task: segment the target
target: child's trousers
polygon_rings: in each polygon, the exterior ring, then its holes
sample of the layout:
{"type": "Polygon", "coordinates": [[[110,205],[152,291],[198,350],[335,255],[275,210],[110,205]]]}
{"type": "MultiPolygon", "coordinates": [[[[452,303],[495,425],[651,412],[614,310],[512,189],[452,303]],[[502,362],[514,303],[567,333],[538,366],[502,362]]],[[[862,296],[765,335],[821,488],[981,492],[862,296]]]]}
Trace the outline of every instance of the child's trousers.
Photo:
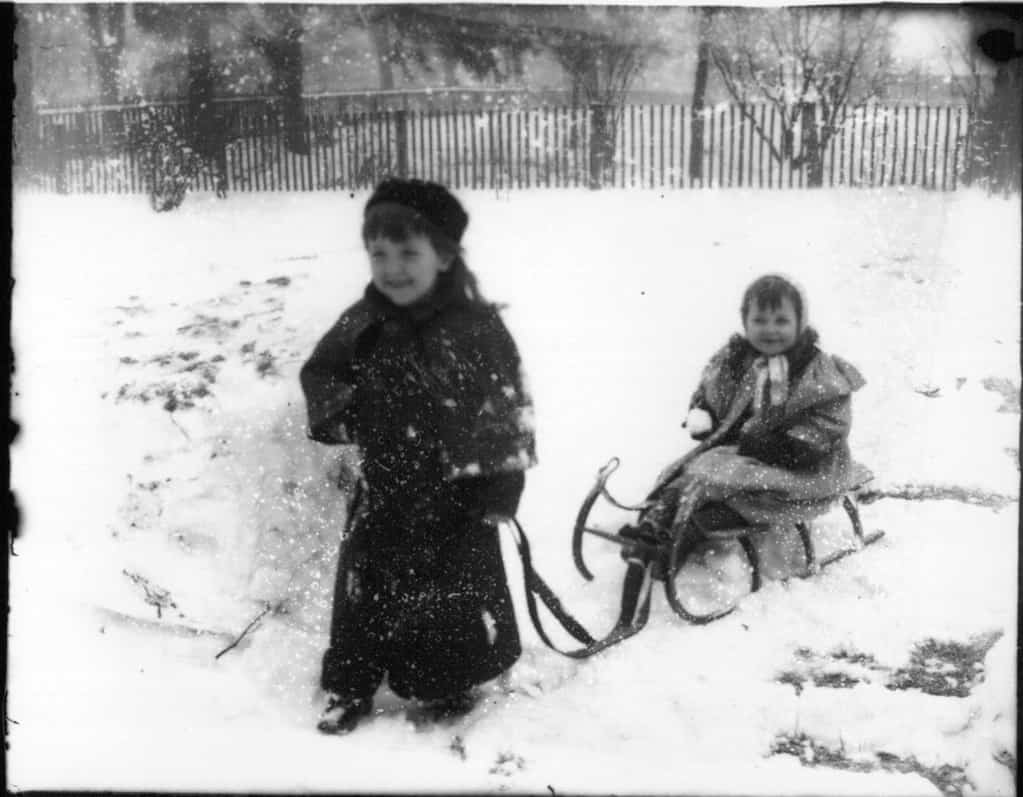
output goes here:
{"type": "MultiPolygon", "coordinates": [[[[385,680],[400,697],[427,700],[452,695],[498,676],[518,659],[521,648],[496,527],[482,521],[489,495],[493,495],[491,479],[477,478],[448,483],[436,491],[423,491],[414,506],[392,501],[372,501],[352,532],[342,543],[336,582],[329,648],[324,655],[321,685],[346,700],[371,697],[385,680]]],[[[521,473],[513,484],[515,505],[522,486],[521,473]]]]}

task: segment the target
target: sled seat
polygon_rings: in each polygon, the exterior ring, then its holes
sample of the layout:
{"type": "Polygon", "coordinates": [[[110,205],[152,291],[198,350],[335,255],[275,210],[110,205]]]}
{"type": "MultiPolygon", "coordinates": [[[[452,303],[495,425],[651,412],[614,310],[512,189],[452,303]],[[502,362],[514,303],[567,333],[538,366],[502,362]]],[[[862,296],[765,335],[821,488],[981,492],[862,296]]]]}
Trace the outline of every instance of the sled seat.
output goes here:
{"type": "MultiPolygon", "coordinates": [[[[725,502],[718,500],[712,500],[697,508],[690,518],[690,524],[708,540],[729,540],[769,530],[775,523],[750,521],[725,502]]],[[[856,482],[849,489],[828,498],[803,501],[793,501],[786,506],[785,519],[777,521],[785,525],[793,524],[803,533],[813,518],[833,508],[843,508],[852,522],[857,537],[862,539],[863,533],[857,507],[857,493],[873,476],[867,472],[862,480],[856,482]]]]}
{"type": "Polygon", "coordinates": [[[768,524],[751,524],[726,504],[714,501],[706,503],[694,512],[691,521],[698,531],[705,537],[712,540],[726,540],[735,539],[753,533],[765,531],[769,528],[768,524]]]}

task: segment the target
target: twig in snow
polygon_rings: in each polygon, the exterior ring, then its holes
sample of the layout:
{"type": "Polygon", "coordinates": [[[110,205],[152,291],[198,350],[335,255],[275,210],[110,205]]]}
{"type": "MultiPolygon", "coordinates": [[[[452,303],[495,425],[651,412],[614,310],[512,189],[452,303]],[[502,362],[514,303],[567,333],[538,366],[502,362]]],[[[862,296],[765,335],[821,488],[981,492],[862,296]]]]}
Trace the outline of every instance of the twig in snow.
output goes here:
{"type": "Polygon", "coordinates": [[[252,620],[235,640],[225,648],[216,654],[215,660],[219,660],[220,657],[234,648],[238,645],[255,625],[267,614],[274,608],[269,602],[266,602],[263,610],[252,620]]]}
{"type": "Polygon", "coordinates": [[[144,590],[146,603],[155,606],[158,619],[162,618],[162,609],[178,608],[172,599],[168,590],[153,583],[139,573],[131,572],[125,569],[121,572],[144,590]]]}
{"type": "Polygon", "coordinates": [[[977,488],[968,488],[955,485],[927,484],[897,484],[885,487],[863,489],[857,494],[861,503],[868,504],[883,498],[923,501],[928,500],[952,500],[974,505],[996,509],[1000,509],[1013,503],[1017,500],[1014,496],[998,493],[977,488]]]}
{"type": "Polygon", "coordinates": [[[129,614],[103,606],[95,606],[95,611],[102,615],[107,620],[134,629],[140,629],[193,638],[202,637],[214,637],[227,641],[232,639],[232,634],[225,631],[181,623],[154,620],[129,614]]]}
{"type": "Polygon", "coordinates": [[[172,411],[168,411],[168,414],[172,422],[181,432],[188,442],[192,442],[190,435],[187,432],[180,424],[176,419],[172,411]]]}
{"type": "Polygon", "coordinates": [[[283,305],[277,307],[273,307],[265,310],[255,311],[243,314],[242,317],[246,319],[256,317],[270,315],[282,312],[283,308],[283,305]]]}

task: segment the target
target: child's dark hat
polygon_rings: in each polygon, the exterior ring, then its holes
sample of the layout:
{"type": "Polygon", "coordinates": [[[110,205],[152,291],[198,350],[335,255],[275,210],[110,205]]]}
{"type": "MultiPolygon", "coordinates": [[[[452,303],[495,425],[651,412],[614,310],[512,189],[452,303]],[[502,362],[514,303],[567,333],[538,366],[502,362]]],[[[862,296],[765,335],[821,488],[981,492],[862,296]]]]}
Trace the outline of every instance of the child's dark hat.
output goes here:
{"type": "Polygon", "coordinates": [[[375,205],[386,203],[393,203],[408,207],[416,211],[454,243],[459,243],[468,223],[468,215],[460,203],[447,188],[440,184],[414,179],[403,179],[393,178],[385,180],[379,184],[365,206],[366,213],[375,205]]]}

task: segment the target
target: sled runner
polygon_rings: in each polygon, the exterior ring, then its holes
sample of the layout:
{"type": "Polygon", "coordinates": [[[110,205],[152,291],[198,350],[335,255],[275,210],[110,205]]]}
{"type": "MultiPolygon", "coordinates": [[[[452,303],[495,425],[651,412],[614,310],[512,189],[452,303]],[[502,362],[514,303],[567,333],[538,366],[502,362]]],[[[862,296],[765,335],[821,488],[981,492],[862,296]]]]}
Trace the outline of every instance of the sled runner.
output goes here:
{"type": "MultiPolygon", "coordinates": [[[[574,562],[581,575],[589,581],[594,577],[583,559],[583,537],[588,534],[619,545],[627,566],[618,621],[607,636],[596,640],[563,608],[555,595],[533,569],[527,540],[518,521],[512,520],[526,581],[527,606],[536,631],[549,647],[574,658],[586,658],[639,632],[647,622],[654,581],[663,582],[668,603],[679,616],[692,624],[704,624],[728,615],[736,609],[742,597],[761,588],[764,567],[757,543],[782,528],[776,524],[751,524],[726,503],[709,502],[697,507],[679,527],[667,528],[650,520],[650,513],[664,478],[642,505],[630,506],[620,503],[608,491],[607,482],[621,462],[614,457],[599,471],[596,482],[582,502],[573,531],[572,550],[574,562]],[[638,513],[637,523],[624,525],[614,533],[588,526],[590,513],[600,497],[620,509],[638,513]],[[537,595],[570,634],[585,647],[565,652],[556,647],[542,628],[536,606],[537,595]],[[714,565],[707,560],[718,558],[718,577],[713,576],[714,565]]],[[[852,544],[819,557],[812,520],[822,514],[821,502],[807,503],[804,511],[797,502],[786,505],[785,515],[798,535],[804,567],[790,575],[805,578],[816,574],[824,567],[883,538],[883,531],[865,533],[856,502],[856,492],[862,485],[857,486],[825,503],[841,506],[851,527],[852,544]]]]}
{"type": "MultiPolygon", "coordinates": [[[[622,547],[623,558],[640,566],[650,565],[653,578],[664,583],[666,598],[675,612],[690,623],[703,624],[723,617],[735,609],[735,605],[709,610],[692,604],[686,582],[695,568],[686,567],[716,542],[736,542],[746,560],[749,593],[757,591],[762,584],[761,559],[753,538],[771,532],[772,525],[749,523],[726,504],[713,503],[697,508],[683,528],[664,529],[644,523],[644,514],[652,502],[651,498],[639,507],[628,507],[615,500],[607,490],[607,481],[620,464],[615,457],[599,471],[596,483],[582,503],[573,532],[572,550],[574,562],[581,575],[588,580],[594,579],[583,558],[583,535],[588,534],[614,542],[622,547]],[[590,511],[601,496],[619,508],[640,511],[639,523],[635,526],[625,525],[614,534],[587,526],[590,511]]],[[[853,547],[833,552],[823,558],[818,557],[811,528],[812,517],[820,512],[808,509],[802,518],[797,505],[791,504],[789,514],[795,516],[793,523],[802,545],[806,566],[800,577],[812,576],[824,567],[879,540],[884,532],[865,534],[855,498],[855,489],[835,498],[844,510],[853,529],[853,547]]]]}

